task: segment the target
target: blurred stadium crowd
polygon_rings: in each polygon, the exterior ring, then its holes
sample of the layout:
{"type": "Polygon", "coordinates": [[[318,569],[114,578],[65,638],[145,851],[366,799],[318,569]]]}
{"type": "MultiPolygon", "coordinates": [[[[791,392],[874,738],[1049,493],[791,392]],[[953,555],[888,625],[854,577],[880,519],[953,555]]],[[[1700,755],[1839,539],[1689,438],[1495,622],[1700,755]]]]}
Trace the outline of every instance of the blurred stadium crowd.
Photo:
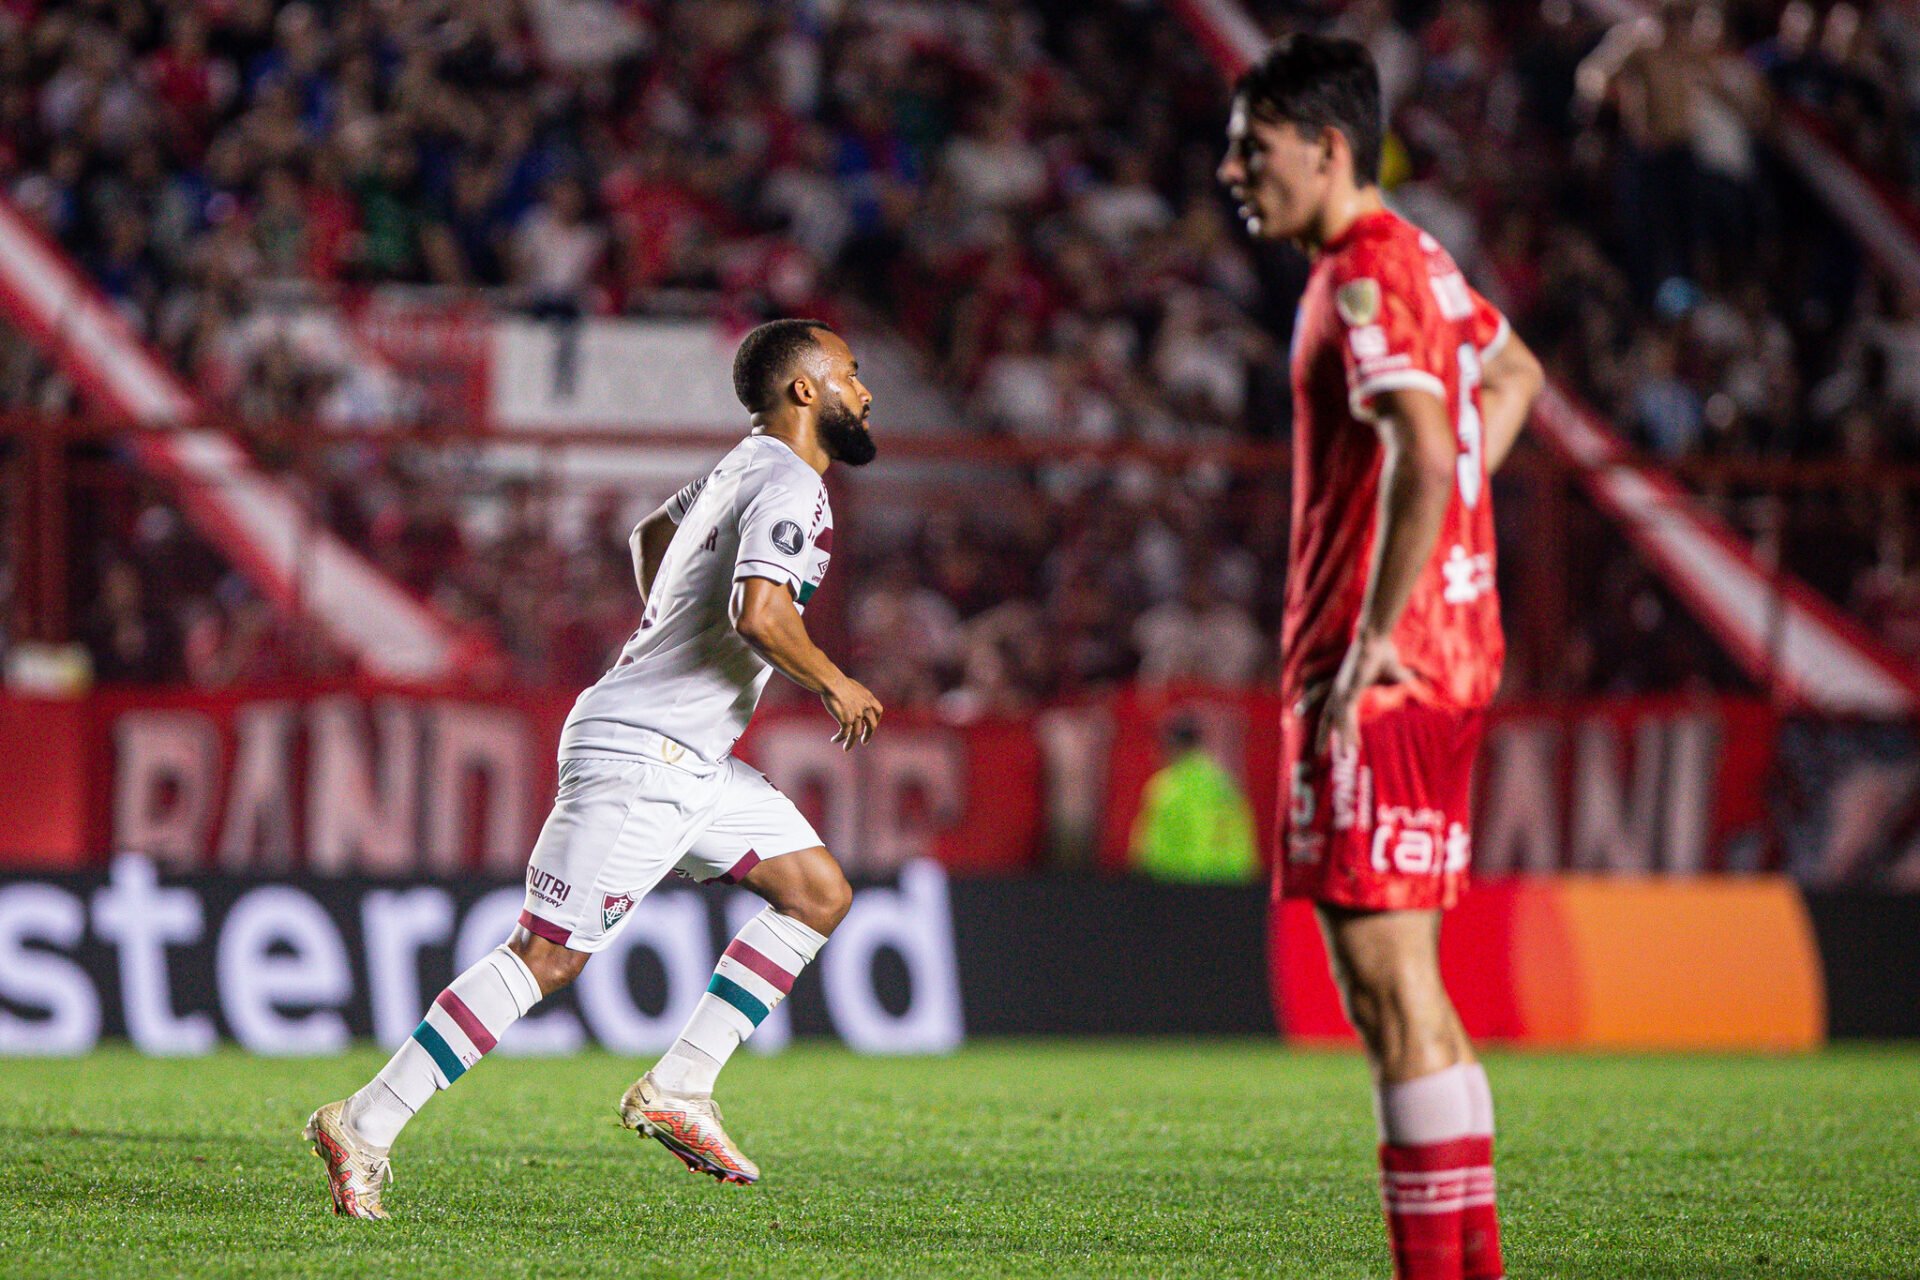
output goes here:
{"type": "MultiPolygon", "coordinates": [[[[0,177],[12,199],[78,260],[149,341],[242,424],[269,467],[317,457],[301,479],[334,529],[460,622],[495,634],[521,682],[589,682],[632,626],[624,508],[615,494],[561,539],[535,485],[492,482],[458,448],[306,443],[299,425],[354,414],[332,372],[245,322],[261,289],[326,291],[392,284],[482,288],[494,304],[568,323],[584,315],[706,312],[736,325],[786,313],[899,332],[964,406],[967,430],[1050,441],[1284,440],[1286,306],[1303,264],[1249,252],[1212,180],[1225,104],[1216,72],[1159,4],[763,4],[748,0],[538,0],[471,6],[436,0],[81,0],[0,2],[0,177]]],[[[1907,5],[1675,5],[1658,21],[1611,29],[1571,3],[1355,2],[1262,11],[1362,38],[1379,60],[1393,125],[1384,178],[1392,203],[1436,234],[1565,379],[1657,457],[1920,462],[1920,298],[1879,276],[1768,145],[1772,120],[1793,110],[1843,141],[1876,178],[1912,196],[1920,163],[1920,25],[1907,5]]],[[[1042,473],[1023,513],[929,514],[898,537],[858,541],[840,576],[858,672],[884,696],[979,715],[1126,676],[1247,684],[1272,671],[1287,505],[1271,476],[1127,471],[1108,478],[1042,473]]],[[[85,632],[99,678],[224,684],[328,667],[194,539],[157,491],[97,535],[85,632]]],[[[1920,575],[1909,513],[1891,488],[1793,504],[1729,490],[1724,510],[1780,559],[1911,654],[1920,655],[1920,575]]],[[[1519,663],[1515,682],[1574,692],[1740,679],[1623,550],[1590,567],[1566,653],[1519,663]]],[[[72,388],[15,342],[0,368],[0,403],[54,412],[78,407],[72,388]]]]}

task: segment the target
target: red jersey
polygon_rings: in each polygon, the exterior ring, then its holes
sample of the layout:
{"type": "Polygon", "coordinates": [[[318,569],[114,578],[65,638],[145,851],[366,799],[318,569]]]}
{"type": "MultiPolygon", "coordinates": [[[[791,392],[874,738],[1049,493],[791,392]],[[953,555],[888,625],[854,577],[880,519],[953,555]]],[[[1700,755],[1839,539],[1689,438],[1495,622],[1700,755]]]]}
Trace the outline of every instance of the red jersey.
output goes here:
{"type": "Polygon", "coordinates": [[[1429,390],[1445,403],[1457,443],[1456,484],[1433,556],[1422,571],[1392,637],[1402,659],[1419,678],[1409,696],[1431,705],[1473,710],[1492,700],[1505,654],[1495,582],[1495,542],[1478,404],[1481,365],[1508,339],[1506,319],[1471,287],[1438,241],[1391,212],[1364,214],[1325,247],[1315,263],[1296,317],[1292,361],[1294,456],[1293,520],[1283,638],[1282,695],[1292,703],[1309,686],[1334,677],[1357,629],[1372,556],[1383,448],[1373,421],[1372,398],[1399,387],[1429,390]]]}

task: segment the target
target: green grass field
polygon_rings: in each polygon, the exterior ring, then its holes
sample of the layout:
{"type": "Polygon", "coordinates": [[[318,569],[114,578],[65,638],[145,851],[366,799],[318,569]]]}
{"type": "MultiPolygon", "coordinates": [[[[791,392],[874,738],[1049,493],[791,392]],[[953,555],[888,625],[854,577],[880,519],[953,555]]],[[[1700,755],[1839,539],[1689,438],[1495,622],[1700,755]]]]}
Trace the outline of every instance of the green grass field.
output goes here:
{"type": "MultiPolygon", "coordinates": [[[[871,1060],[821,1046],[735,1060],[722,1084],[731,1127],[767,1172],[758,1188],[725,1187],[687,1173],[658,1147],[618,1128],[611,1105],[638,1067],[615,1057],[488,1061],[427,1110],[401,1141],[387,1225],[335,1219],[328,1211],[321,1171],[296,1132],[312,1105],[344,1095],[379,1063],[371,1050],[346,1059],[152,1061],[118,1050],[75,1061],[0,1061],[0,1273],[11,1276],[565,1276],[1385,1276],[1363,1069],[1356,1058],[1233,1043],[990,1043],[945,1060],[871,1060]]],[[[1920,1277],[1920,1047],[1790,1058],[1497,1056],[1488,1063],[1500,1105],[1500,1179],[1513,1277],[1920,1277]]]]}

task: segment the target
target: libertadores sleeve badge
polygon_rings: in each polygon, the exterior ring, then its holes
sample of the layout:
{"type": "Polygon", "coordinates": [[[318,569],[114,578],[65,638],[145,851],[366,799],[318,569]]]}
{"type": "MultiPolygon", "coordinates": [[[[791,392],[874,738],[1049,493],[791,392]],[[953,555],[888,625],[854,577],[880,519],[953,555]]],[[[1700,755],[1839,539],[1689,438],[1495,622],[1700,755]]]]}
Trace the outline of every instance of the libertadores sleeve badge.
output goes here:
{"type": "Polygon", "coordinates": [[[1337,290],[1335,299],[1336,311],[1349,326],[1364,326],[1372,323],[1379,316],[1381,299],[1379,283],[1371,278],[1362,277],[1349,281],[1337,290]]]}

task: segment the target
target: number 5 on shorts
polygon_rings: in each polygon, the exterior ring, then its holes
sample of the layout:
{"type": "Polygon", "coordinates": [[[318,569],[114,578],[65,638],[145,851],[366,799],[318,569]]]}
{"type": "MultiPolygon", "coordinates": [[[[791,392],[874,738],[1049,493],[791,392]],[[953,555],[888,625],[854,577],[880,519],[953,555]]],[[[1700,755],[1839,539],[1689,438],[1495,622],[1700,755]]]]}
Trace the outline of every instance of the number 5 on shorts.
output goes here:
{"type": "Polygon", "coordinates": [[[1289,824],[1296,829],[1305,829],[1311,825],[1315,814],[1315,797],[1311,785],[1311,765],[1307,762],[1299,762],[1294,765],[1290,786],[1289,824]]]}

